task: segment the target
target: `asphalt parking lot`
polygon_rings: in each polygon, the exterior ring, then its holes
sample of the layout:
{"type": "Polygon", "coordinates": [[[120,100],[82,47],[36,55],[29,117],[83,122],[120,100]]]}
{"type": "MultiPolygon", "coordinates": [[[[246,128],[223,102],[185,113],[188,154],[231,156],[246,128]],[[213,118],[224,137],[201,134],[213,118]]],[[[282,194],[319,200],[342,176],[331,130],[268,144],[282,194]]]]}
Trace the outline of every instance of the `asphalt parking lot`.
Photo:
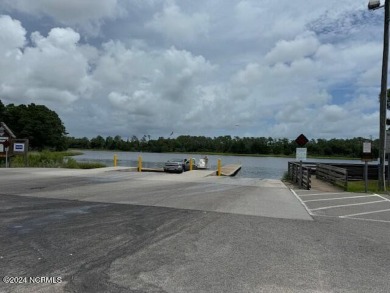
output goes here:
{"type": "MultiPolygon", "coordinates": [[[[176,292],[181,293],[194,292],[274,292],[279,293],[390,292],[390,242],[389,223],[385,221],[360,220],[320,214],[331,210],[328,206],[309,201],[305,203],[308,213],[299,198],[280,182],[245,178],[235,179],[211,177],[204,178],[200,173],[183,175],[145,174],[106,171],[32,170],[0,170],[0,246],[0,292],[38,293],[77,292],[176,292]]],[[[307,194],[309,200],[326,199],[307,194]]],[[[374,201],[382,199],[373,196],[374,201]]]]}
{"type": "Polygon", "coordinates": [[[390,201],[389,197],[385,195],[360,193],[340,192],[322,192],[314,190],[292,190],[305,207],[310,215],[314,216],[333,217],[366,221],[370,221],[388,223],[390,224],[390,201]]]}

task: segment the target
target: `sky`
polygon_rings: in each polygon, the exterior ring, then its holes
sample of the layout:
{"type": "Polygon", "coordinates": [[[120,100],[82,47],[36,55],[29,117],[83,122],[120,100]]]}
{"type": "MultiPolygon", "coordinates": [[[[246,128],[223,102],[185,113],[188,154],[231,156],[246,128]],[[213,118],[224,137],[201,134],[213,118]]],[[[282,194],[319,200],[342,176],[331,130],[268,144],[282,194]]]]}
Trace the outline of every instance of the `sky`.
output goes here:
{"type": "Polygon", "coordinates": [[[188,135],[213,137],[223,135],[246,137],[266,137],[295,139],[302,132],[309,139],[327,138],[379,137],[379,100],[383,38],[383,9],[367,11],[368,0],[196,0],[1,0],[0,5],[0,98],[4,104],[42,104],[55,111],[63,122],[70,136],[79,137],[113,136],[119,135],[123,138],[148,135],[152,138],[188,135]]]}

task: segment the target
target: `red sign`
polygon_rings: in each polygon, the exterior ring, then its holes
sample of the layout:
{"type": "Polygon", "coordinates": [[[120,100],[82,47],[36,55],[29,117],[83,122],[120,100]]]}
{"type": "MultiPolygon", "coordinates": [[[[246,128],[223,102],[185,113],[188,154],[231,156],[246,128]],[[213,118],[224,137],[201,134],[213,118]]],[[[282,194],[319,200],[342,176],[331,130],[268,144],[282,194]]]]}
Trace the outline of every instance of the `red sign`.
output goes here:
{"type": "Polygon", "coordinates": [[[8,140],[5,140],[3,143],[3,144],[5,148],[9,147],[10,144],[8,140]]]}
{"type": "Polygon", "coordinates": [[[300,147],[302,147],[307,143],[308,143],[309,140],[307,139],[305,135],[301,134],[300,134],[295,141],[300,147]]]}

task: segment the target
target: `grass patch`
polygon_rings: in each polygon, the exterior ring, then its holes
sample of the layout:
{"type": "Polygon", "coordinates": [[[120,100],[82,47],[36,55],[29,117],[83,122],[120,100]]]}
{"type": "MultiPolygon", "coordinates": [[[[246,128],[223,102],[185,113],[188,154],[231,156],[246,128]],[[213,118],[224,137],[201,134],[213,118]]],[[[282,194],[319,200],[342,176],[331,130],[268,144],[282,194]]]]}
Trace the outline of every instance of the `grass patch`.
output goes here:
{"type": "Polygon", "coordinates": [[[57,152],[58,153],[64,154],[63,155],[68,157],[72,156],[76,156],[81,155],[84,153],[80,151],[74,151],[73,150],[69,151],[57,152]]]}
{"type": "MultiPolygon", "coordinates": [[[[347,191],[350,192],[365,192],[365,183],[362,179],[361,181],[349,181],[347,191]]],[[[368,182],[368,186],[367,190],[370,192],[379,192],[378,187],[378,180],[369,180],[368,182]]]]}
{"type": "MultiPolygon", "coordinates": [[[[67,152],[61,152],[44,151],[40,152],[30,152],[28,155],[28,167],[55,168],[59,168],[82,169],[91,169],[96,168],[107,167],[104,164],[96,162],[78,162],[74,159],[70,157],[73,156],[83,154],[80,152],[73,152],[75,151],[67,152]]],[[[16,156],[12,158],[12,167],[25,167],[24,156],[16,156]]]]}
{"type": "Polygon", "coordinates": [[[281,179],[283,181],[291,181],[292,179],[290,176],[289,172],[287,171],[285,171],[281,179]]]}
{"type": "Polygon", "coordinates": [[[64,168],[77,169],[92,169],[105,167],[107,166],[103,164],[98,162],[78,162],[72,158],[66,158],[63,166],[64,168]]]}

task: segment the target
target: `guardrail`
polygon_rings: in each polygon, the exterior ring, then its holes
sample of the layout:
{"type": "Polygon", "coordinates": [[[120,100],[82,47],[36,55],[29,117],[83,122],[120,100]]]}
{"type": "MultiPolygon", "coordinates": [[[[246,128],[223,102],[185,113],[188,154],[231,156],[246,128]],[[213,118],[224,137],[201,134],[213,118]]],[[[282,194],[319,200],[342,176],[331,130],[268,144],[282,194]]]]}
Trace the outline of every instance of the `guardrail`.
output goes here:
{"type": "Polygon", "coordinates": [[[347,190],[348,186],[348,173],[347,169],[341,168],[334,166],[326,164],[317,164],[316,171],[316,178],[325,181],[332,183],[332,184],[340,186],[347,190]]]}
{"type": "Polygon", "coordinates": [[[297,183],[299,187],[299,188],[304,189],[310,190],[311,186],[311,167],[309,166],[304,166],[302,162],[288,162],[288,171],[289,177],[293,183],[297,183]]]}

